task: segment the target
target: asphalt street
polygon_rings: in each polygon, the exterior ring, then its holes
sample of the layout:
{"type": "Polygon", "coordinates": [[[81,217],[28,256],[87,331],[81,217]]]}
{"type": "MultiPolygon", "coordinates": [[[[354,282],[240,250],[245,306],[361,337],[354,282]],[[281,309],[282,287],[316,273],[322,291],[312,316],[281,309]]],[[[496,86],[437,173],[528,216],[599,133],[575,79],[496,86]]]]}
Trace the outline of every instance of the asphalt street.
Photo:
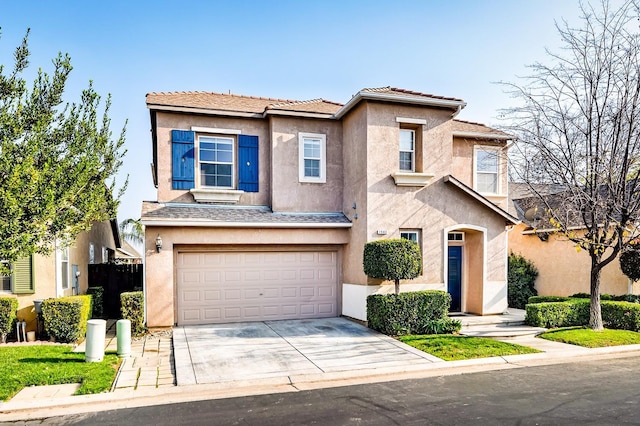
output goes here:
{"type": "Polygon", "coordinates": [[[604,360],[417,379],[297,392],[126,409],[43,419],[15,424],[145,425],[414,425],[577,425],[623,425],[640,424],[640,382],[638,378],[640,356],[614,360],[604,360]]]}

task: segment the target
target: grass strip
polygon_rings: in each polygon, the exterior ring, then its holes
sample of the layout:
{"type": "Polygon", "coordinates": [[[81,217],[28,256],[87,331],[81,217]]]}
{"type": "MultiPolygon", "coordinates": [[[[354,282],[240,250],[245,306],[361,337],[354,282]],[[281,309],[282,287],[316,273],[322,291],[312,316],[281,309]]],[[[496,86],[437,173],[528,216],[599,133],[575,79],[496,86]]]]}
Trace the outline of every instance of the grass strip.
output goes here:
{"type": "Polygon", "coordinates": [[[500,356],[534,353],[541,352],[535,349],[515,344],[507,343],[492,339],[487,338],[453,335],[410,335],[408,336],[399,336],[399,340],[415,348],[447,361],[471,359],[500,356]]]}
{"type": "Polygon", "coordinates": [[[570,327],[551,330],[538,336],[547,340],[571,344],[584,347],[591,348],[625,345],[636,344],[640,344],[640,333],[626,330],[605,329],[601,331],[595,331],[589,328],[583,327],[570,327]]]}

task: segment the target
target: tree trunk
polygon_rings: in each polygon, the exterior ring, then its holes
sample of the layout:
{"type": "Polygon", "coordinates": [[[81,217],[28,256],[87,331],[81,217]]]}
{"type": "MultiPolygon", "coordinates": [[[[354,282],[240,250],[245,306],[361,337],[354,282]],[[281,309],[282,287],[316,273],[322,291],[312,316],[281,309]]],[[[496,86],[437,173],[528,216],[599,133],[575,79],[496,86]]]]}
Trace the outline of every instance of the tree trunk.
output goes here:
{"type": "Polygon", "coordinates": [[[396,295],[399,294],[400,290],[400,281],[399,279],[395,279],[395,293],[396,295]]]}
{"type": "Polygon", "coordinates": [[[596,331],[601,331],[604,329],[603,324],[601,310],[599,287],[600,286],[601,268],[599,264],[599,256],[592,254],[591,257],[590,291],[590,310],[589,327],[596,331]]]}

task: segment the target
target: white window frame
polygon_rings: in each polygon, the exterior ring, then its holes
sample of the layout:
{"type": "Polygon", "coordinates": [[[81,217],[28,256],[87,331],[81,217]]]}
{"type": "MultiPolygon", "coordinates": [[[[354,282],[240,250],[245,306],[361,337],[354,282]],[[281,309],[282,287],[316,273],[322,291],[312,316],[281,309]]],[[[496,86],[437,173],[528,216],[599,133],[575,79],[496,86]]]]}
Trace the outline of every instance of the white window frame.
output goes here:
{"type": "Polygon", "coordinates": [[[108,252],[107,247],[103,246],[102,245],[101,253],[102,263],[108,263],[108,252]]]}
{"type": "Polygon", "coordinates": [[[7,290],[0,288],[0,294],[9,294],[13,293],[13,283],[14,279],[13,274],[13,269],[11,263],[6,261],[0,261],[0,263],[6,264],[11,270],[11,274],[7,276],[0,276],[0,278],[3,282],[7,278],[9,282],[9,289],[7,290]]]}
{"type": "Polygon", "coordinates": [[[415,172],[416,164],[416,133],[414,129],[408,129],[400,128],[399,131],[398,145],[399,149],[398,160],[398,167],[400,171],[409,172],[415,172]],[[412,137],[412,144],[413,150],[403,150],[401,146],[401,136],[403,132],[407,132],[411,133],[412,137]],[[400,153],[406,153],[411,153],[411,169],[404,169],[400,167],[400,153]]]}
{"type": "Polygon", "coordinates": [[[57,251],[57,273],[59,285],[58,287],[63,291],[70,289],[70,254],[69,247],[59,247],[57,251]],[[63,266],[66,262],[66,274],[65,276],[63,266]]]}
{"type": "Polygon", "coordinates": [[[407,239],[416,242],[421,249],[422,249],[421,235],[421,231],[418,229],[401,229],[399,230],[400,236],[400,238],[407,239]],[[408,235],[415,235],[415,241],[414,240],[410,238],[406,238],[403,234],[408,235]]]}
{"type": "Polygon", "coordinates": [[[198,135],[195,159],[196,163],[196,171],[195,169],[197,188],[213,189],[235,189],[236,185],[236,139],[227,135],[206,134],[208,135],[198,135]],[[231,146],[231,153],[232,159],[230,163],[224,162],[201,161],[200,158],[201,145],[202,139],[207,139],[205,138],[226,140],[230,142],[231,146]],[[201,166],[203,164],[231,164],[231,182],[230,186],[207,186],[202,182],[201,173],[202,175],[201,166]]]}
{"type": "Polygon", "coordinates": [[[326,134],[310,133],[301,133],[298,134],[299,170],[299,182],[312,183],[326,183],[326,134]],[[311,157],[307,158],[304,151],[305,141],[307,140],[318,140],[320,145],[320,158],[311,157]],[[319,160],[319,176],[305,176],[305,159],[319,160]]]}
{"type": "Polygon", "coordinates": [[[481,194],[493,195],[497,195],[501,194],[501,170],[502,166],[501,155],[501,148],[495,146],[475,145],[474,150],[473,164],[474,170],[474,189],[481,194]],[[496,156],[496,170],[495,174],[496,178],[496,187],[495,192],[480,191],[478,187],[478,174],[493,174],[492,172],[478,171],[478,154],[480,151],[491,152],[496,156]]]}
{"type": "Polygon", "coordinates": [[[94,264],[95,262],[95,247],[94,243],[90,242],[89,245],[89,264],[94,264]]]}

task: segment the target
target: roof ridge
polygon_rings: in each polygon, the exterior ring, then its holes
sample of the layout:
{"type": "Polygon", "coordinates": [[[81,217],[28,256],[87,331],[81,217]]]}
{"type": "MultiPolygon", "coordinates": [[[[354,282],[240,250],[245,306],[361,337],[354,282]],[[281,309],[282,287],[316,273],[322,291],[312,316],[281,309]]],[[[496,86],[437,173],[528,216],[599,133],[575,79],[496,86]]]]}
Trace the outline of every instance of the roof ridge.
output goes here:
{"type": "MultiPolygon", "coordinates": [[[[453,121],[464,123],[468,124],[477,125],[493,129],[493,127],[489,126],[484,123],[477,122],[466,120],[465,120],[454,118],[453,121]]],[[[494,130],[498,130],[500,129],[496,129],[494,130]]]]}
{"type": "Polygon", "coordinates": [[[265,97],[248,95],[244,95],[232,93],[228,93],[205,91],[172,91],[168,92],[150,92],[146,94],[146,96],[153,95],[188,95],[195,94],[214,95],[218,95],[250,99],[265,100],[279,102],[283,103],[298,102],[295,100],[285,99],[265,97]]]}
{"type": "Polygon", "coordinates": [[[304,105],[316,103],[327,103],[339,106],[342,106],[343,104],[337,102],[326,100],[322,98],[314,98],[316,99],[302,100],[292,101],[288,101],[276,103],[269,105],[269,107],[277,107],[289,105],[304,105]]]}

